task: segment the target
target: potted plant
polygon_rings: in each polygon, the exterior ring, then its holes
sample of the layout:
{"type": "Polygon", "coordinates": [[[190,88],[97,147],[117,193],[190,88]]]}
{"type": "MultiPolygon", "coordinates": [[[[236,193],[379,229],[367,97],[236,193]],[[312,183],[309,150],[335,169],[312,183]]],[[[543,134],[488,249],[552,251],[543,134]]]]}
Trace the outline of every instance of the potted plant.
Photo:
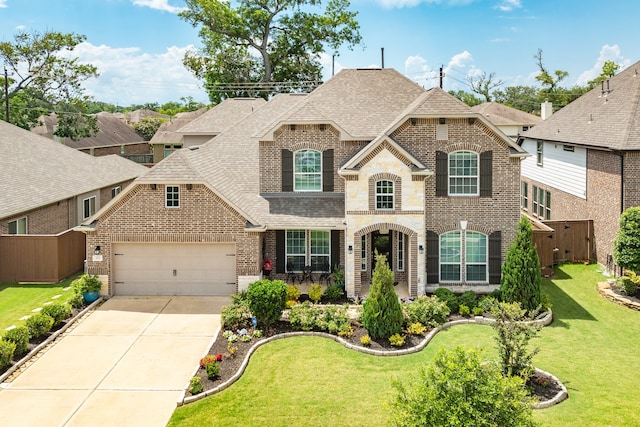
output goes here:
{"type": "Polygon", "coordinates": [[[86,303],[90,303],[94,301],[98,298],[100,289],[101,289],[102,285],[97,275],[90,275],[85,273],[77,279],[72,282],[72,286],[76,294],[82,295],[82,296],[86,303]]]}
{"type": "Polygon", "coordinates": [[[337,286],[344,288],[344,272],[342,272],[338,264],[335,264],[332,272],[329,276],[330,279],[333,280],[334,284],[337,286]]]}
{"type": "Polygon", "coordinates": [[[273,268],[273,260],[269,258],[265,258],[263,265],[263,270],[264,276],[269,277],[273,268]]]}

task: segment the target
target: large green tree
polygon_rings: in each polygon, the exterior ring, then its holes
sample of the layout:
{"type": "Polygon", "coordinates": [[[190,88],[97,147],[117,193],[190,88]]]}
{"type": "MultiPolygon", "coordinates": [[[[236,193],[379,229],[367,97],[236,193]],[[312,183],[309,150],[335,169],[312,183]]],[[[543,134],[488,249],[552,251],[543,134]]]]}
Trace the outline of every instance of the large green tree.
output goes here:
{"type": "MultiPolygon", "coordinates": [[[[20,32],[15,35],[13,41],[0,41],[0,58],[4,63],[9,75],[7,82],[8,90],[0,94],[2,105],[9,99],[10,122],[27,129],[37,125],[39,115],[48,112],[56,112],[58,116],[58,134],[75,138],[97,133],[96,118],[85,115],[87,98],[81,83],[92,77],[98,77],[97,69],[94,65],[80,63],[78,58],[68,54],[79,44],[85,40],[85,36],[72,33],[67,34],[53,31],[42,32],[20,32]]],[[[3,75],[1,83],[5,83],[3,75]]]]}
{"type": "Polygon", "coordinates": [[[183,64],[204,82],[211,101],[215,103],[227,97],[260,95],[266,97],[271,93],[313,89],[308,83],[321,81],[320,54],[326,50],[334,52],[343,44],[351,48],[360,42],[359,25],[356,19],[357,12],[349,11],[350,0],[329,0],[324,9],[322,0],[242,0],[232,5],[229,1],[207,0],[186,0],[187,9],[179,14],[182,18],[195,27],[199,27],[203,46],[201,50],[186,53],[183,64]]]}
{"type": "Polygon", "coordinates": [[[528,219],[522,217],[518,225],[518,232],[507,253],[502,269],[502,275],[500,287],[501,296],[505,302],[520,303],[522,308],[529,311],[537,309],[541,302],[541,284],[542,280],[539,259],[536,247],[533,242],[532,226],[528,219]]]}

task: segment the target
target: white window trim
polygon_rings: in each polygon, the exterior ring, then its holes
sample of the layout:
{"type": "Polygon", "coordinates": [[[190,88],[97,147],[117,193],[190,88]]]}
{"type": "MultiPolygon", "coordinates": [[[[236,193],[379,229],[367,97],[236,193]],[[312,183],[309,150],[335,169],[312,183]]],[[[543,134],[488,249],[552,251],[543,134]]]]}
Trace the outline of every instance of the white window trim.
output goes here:
{"type": "Polygon", "coordinates": [[[465,231],[462,235],[464,239],[465,256],[464,259],[464,270],[460,269],[464,276],[465,283],[488,283],[489,273],[488,268],[489,264],[488,259],[488,246],[489,242],[488,235],[480,232],[474,231],[465,231]],[[467,280],[466,266],[471,265],[483,265],[480,263],[467,263],[468,256],[467,255],[467,233],[473,233],[483,235],[485,236],[485,262],[483,263],[485,267],[485,280],[478,281],[476,280],[467,280]]]}
{"type": "MultiPolygon", "coordinates": [[[[295,229],[285,230],[285,266],[288,262],[288,258],[291,256],[298,257],[304,256],[304,266],[312,265],[311,262],[312,257],[317,256],[326,257],[329,270],[330,272],[332,268],[331,263],[331,232],[326,230],[295,229]],[[311,252],[311,232],[324,232],[328,234],[329,242],[329,249],[328,254],[316,254],[311,252]],[[289,253],[288,237],[286,233],[297,231],[304,232],[304,254],[293,253],[289,253]]],[[[313,270],[313,273],[326,272],[322,270],[313,270]]],[[[293,270],[297,272],[301,270],[293,270]]]]}
{"type": "Polygon", "coordinates": [[[529,211],[529,205],[528,186],[529,188],[528,182],[522,181],[521,182],[521,208],[527,211],[529,211]]]}
{"type": "Polygon", "coordinates": [[[404,265],[404,243],[405,245],[404,233],[400,232],[397,232],[397,252],[396,250],[397,256],[397,264],[396,262],[397,271],[403,272],[405,270],[404,265]]]}
{"type": "Polygon", "coordinates": [[[443,283],[466,283],[481,284],[488,283],[489,279],[489,255],[488,250],[489,240],[488,235],[480,232],[467,230],[465,231],[460,231],[460,239],[459,250],[461,255],[459,263],[443,263],[441,255],[441,242],[439,237],[439,248],[438,246],[439,262],[438,271],[439,277],[439,281],[443,283]],[[471,263],[467,264],[467,244],[466,246],[467,234],[470,232],[485,235],[485,256],[485,280],[481,281],[475,281],[467,280],[466,269],[467,265],[481,265],[477,263],[471,263]],[[460,277],[459,281],[453,280],[442,280],[442,265],[459,265],[460,269],[460,277]]]}
{"type": "Polygon", "coordinates": [[[391,180],[387,179],[382,179],[374,182],[375,188],[374,187],[375,196],[374,194],[375,200],[375,210],[382,211],[393,211],[395,208],[395,193],[396,189],[395,182],[391,180]],[[382,182],[387,182],[391,184],[391,189],[392,189],[391,193],[378,193],[378,184],[382,182]],[[391,207],[387,208],[379,207],[378,201],[378,197],[391,197],[391,207]]]}
{"type": "Polygon", "coordinates": [[[361,271],[367,271],[367,261],[368,257],[367,256],[367,236],[366,234],[361,236],[361,271]]]}
{"type": "Polygon", "coordinates": [[[323,188],[323,154],[320,150],[307,149],[303,149],[297,151],[293,153],[293,186],[294,192],[321,192],[323,188]],[[296,157],[299,153],[308,151],[312,151],[320,154],[320,171],[312,173],[306,172],[296,172],[296,157]],[[320,179],[320,184],[318,189],[296,189],[296,175],[318,175],[320,179]]]}
{"type": "Polygon", "coordinates": [[[11,223],[16,223],[16,233],[12,234],[14,235],[24,235],[28,234],[28,219],[25,215],[25,217],[18,218],[12,221],[8,221],[8,230],[11,223]],[[24,227],[25,231],[24,233],[20,233],[18,224],[20,221],[24,221],[24,227]]]}
{"type": "Polygon", "coordinates": [[[542,141],[536,141],[536,164],[539,166],[543,166],[544,158],[544,142],[542,141]]]}
{"type": "Polygon", "coordinates": [[[97,207],[96,204],[96,196],[90,196],[92,197],[84,198],[83,201],[82,208],[83,220],[85,220],[89,218],[93,215],[94,215],[97,207]],[[90,211],[88,216],[86,215],[85,204],[87,201],[89,204],[89,211],[90,211]],[[93,208],[93,212],[91,212],[91,199],[93,199],[94,203],[93,208]]]}
{"type": "Polygon", "coordinates": [[[449,153],[447,160],[448,176],[447,188],[449,196],[456,197],[470,197],[479,196],[480,184],[480,158],[479,154],[473,151],[467,150],[460,150],[449,153]],[[476,163],[477,175],[451,175],[451,156],[459,153],[473,153],[476,157],[476,163]],[[476,193],[462,193],[452,192],[452,187],[451,182],[452,178],[476,178],[476,193]]]}
{"type": "Polygon", "coordinates": [[[167,185],[165,188],[165,207],[171,209],[175,209],[180,208],[181,203],[180,202],[180,189],[179,185],[167,185]],[[169,188],[177,188],[177,192],[178,196],[177,201],[177,206],[169,206],[169,201],[168,197],[169,193],[169,188]]]}
{"type": "Polygon", "coordinates": [[[121,186],[117,186],[112,188],[112,193],[111,191],[112,198],[113,198],[119,194],[120,194],[121,190],[121,186]]]}

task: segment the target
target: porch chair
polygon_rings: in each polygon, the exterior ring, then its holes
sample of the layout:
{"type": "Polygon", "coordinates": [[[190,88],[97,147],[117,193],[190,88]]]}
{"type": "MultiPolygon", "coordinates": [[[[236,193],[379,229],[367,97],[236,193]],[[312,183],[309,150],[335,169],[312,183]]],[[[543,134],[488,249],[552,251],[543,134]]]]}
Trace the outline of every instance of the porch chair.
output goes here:
{"type": "Polygon", "coordinates": [[[319,281],[321,284],[323,280],[325,281],[327,286],[330,285],[330,274],[331,274],[329,266],[326,262],[322,266],[322,272],[319,277],[319,281]]]}
{"type": "Polygon", "coordinates": [[[294,267],[292,262],[288,262],[286,265],[287,281],[288,283],[291,279],[291,283],[295,284],[297,277],[296,273],[293,271],[294,267]]]}
{"type": "Polygon", "coordinates": [[[312,271],[312,266],[308,265],[306,266],[304,266],[302,276],[300,280],[300,284],[302,284],[304,281],[309,280],[313,283],[313,278],[311,273],[312,271]]]}

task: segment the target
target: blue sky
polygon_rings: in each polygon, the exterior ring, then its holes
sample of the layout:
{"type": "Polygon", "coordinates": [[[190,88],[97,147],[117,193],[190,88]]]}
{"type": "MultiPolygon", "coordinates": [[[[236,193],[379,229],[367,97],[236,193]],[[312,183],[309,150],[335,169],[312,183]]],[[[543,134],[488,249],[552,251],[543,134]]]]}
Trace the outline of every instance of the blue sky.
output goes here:
{"type": "MultiPolygon", "coordinates": [[[[351,9],[357,11],[364,43],[350,51],[343,48],[336,58],[336,69],[381,66],[381,47],[385,50],[385,67],[394,68],[428,88],[438,84],[437,71],[441,65],[445,70],[444,89],[466,89],[466,76],[493,73],[507,85],[535,85],[536,64],[534,56],[541,47],[545,65],[549,70],[561,69],[569,72],[565,86],[584,83],[599,74],[604,60],[612,60],[626,67],[640,60],[640,45],[637,31],[640,2],[635,0],[409,0],[351,0],[351,9]]],[[[11,40],[18,30],[73,32],[86,35],[88,39],[74,52],[80,59],[97,65],[102,76],[86,83],[87,92],[98,100],[123,105],[146,102],[164,102],[186,96],[206,102],[208,98],[198,83],[182,65],[182,57],[187,49],[199,46],[198,32],[176,15],[184,5],[184,0],[0,0],[0,40],[11,40]]],[[[323,59],[327,79],[331,71],[331,51],[323,59]]]]}

